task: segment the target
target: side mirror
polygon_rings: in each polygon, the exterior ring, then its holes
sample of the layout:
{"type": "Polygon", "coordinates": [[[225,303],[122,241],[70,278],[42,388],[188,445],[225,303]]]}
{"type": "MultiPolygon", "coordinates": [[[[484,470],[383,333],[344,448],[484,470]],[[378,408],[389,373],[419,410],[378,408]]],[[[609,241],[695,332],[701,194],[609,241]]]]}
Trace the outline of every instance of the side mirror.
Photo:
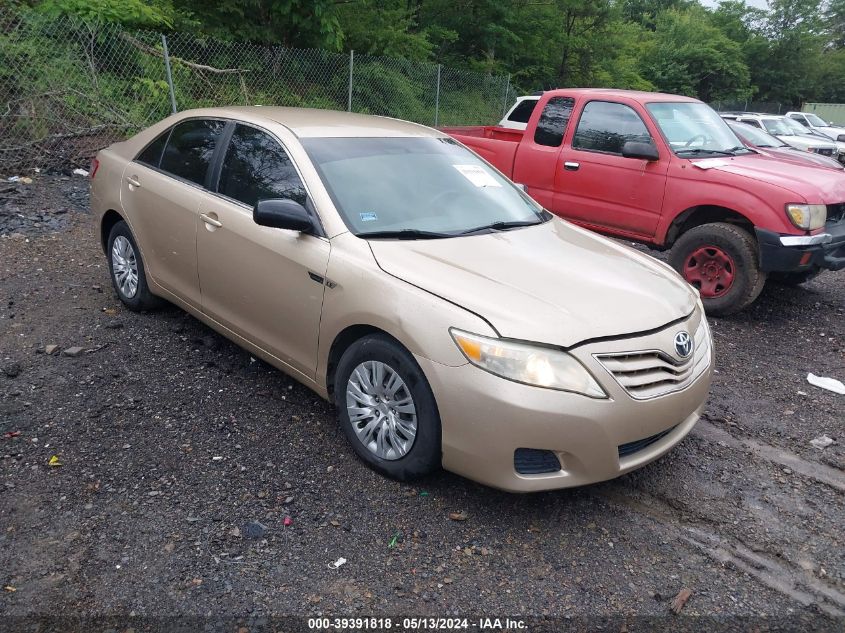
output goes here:
{"type": "Polygon", "coordinates": [[[629,158],[644,159],[648,161],[657,161],[659,158],[659,154],[656,147],[651,143],[628,141],[624,143],[622,150],[622,157],[629,158]]]}
{"type": "Polygon", "coordinates": [[[300,203],[287,199],[267,199],[258,201],[253,211],[253,219],[256,224],[264,226],[310,233],[314,225],[311,217],[307,210],[300,203]]]}

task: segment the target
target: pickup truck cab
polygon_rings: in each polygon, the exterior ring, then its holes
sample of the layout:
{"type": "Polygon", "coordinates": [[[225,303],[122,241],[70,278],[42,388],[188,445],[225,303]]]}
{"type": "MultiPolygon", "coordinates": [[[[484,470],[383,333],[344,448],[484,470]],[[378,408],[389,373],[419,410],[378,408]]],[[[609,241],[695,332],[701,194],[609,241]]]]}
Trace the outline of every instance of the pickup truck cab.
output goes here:
{"type": "Polygon", "coordinates": [[[835,171],[777,161],[745,146],[715,111],[697,99],[674,95],[606,89],[561,89],[544,92],[523,131],[492,126],[443,129],[519,184],[546,209],[577,224],[613,236],[646,243],[657,249],[669,249],[669,263],[699,290],[707,310],[715,315],[735,313],[754,302],[769,275],[787,283],[801,283],[825,269],[838,270],[845,267],[845,178],[835,171]]]}

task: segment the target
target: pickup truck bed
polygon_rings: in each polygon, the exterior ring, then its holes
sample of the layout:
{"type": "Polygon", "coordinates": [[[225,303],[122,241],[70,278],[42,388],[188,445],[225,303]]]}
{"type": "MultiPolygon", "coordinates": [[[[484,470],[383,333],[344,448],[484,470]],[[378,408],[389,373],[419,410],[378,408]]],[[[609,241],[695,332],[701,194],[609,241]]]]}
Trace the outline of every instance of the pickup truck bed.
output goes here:
{"type": "Polygon", "coordinates": [[[512,178],[515,157],[517,149],[524,136],[524,131],[494,126],[469,126],[465,127],[446,127],[440,129],[445,133],[457,138],[463,137],[472,139],[471,149],[481,156],[506,175],[512,178]]]}

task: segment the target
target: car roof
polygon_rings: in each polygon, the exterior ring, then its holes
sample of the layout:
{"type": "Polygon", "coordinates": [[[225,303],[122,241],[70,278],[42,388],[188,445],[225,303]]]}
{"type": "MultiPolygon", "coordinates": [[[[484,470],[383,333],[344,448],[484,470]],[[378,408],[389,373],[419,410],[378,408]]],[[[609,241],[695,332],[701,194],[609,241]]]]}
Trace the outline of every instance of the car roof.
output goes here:
{"type": "Polygon", "coordinates": [[[180,113],[184,118],[199,117],[213,117],[230,118],[265,127],[274,124],[282,125],[300,138],[311,137],[445,137],[444,133],[429,127],[393,118],[322,109],[272,106],[230,106],[232,107],[206,108],[185,111],[180,113]]]}
{"type": "Polygon", "coordinates": [[[700,100],[693,98],[679,95],[655,92],[629,90],[621,89],[598,88],[567,88],[545,91],[552,94],[581,95],[596,97],[606,97],[610,98],[619,97],[628,97],[643,102],[683,102],[700,103],[700,100]]]}

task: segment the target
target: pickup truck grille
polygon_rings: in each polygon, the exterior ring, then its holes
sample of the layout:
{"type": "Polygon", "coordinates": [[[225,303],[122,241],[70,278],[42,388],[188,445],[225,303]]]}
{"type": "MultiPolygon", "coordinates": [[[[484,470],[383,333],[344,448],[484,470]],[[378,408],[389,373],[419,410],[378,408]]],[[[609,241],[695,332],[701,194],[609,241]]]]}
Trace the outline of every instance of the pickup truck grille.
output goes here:
{"type": "Polygon", "coordinates": [[[695,342],[693,354],[685,360],[678,360],[669,353],[659,350],[637,351],[622,353],[596,355],[596,358],[632,398],[639,400],[654,398],[686,388],[708,368],[711,352],[706,322],[703,317],[693,337],[695,342]]]}
{"type": "Polygon", "coordinates": [[[827,205],[827,221],[837,222],[845,219],[845,202],[841,203],[827,205]]]}

